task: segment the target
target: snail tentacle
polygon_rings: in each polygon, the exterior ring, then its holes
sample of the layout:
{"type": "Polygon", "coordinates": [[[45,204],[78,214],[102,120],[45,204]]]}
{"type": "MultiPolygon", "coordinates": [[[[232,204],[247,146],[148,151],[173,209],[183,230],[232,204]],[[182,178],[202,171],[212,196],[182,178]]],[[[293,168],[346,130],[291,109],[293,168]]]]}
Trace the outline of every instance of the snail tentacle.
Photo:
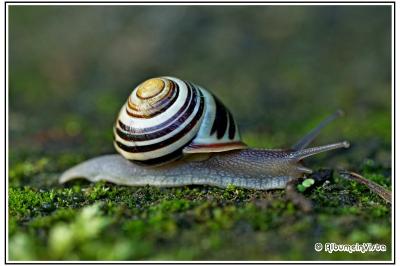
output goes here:
{"type": "Polygon", "coordinates": [[[321,146],[309,148],[304,149],[292,152],[289,156],[298,160],[301,160],[307,157],[308,157],[331,150],[342,148],[349,148],[351,144],[347,141],[342,141],[344,142],[340,142],[321,146]]]}
{"type": "Polygon", "coordinates": [[[334,113],[329,116],[322,121],[314,128],[307,134],[295,144],[292,147],[293,150],[300,150],[306,148],[320,133],[323,128],[324,128],[337,118],[344,115],[344,112],[340,109],[334,113]]]}

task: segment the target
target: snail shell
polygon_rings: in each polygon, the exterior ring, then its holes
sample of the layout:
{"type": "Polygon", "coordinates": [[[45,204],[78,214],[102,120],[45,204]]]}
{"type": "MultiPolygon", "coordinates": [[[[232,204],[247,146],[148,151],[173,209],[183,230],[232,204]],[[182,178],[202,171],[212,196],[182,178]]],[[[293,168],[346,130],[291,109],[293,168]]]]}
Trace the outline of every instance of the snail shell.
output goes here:
{"type": "Polygon", "coordinates": [[[135,88],[120,111],[114,127],[114,145],[117,151],[124,157],[129,160],[146,164],[155,165],[162,164],[179,158],[186,154],[220,152],[246,148],[247,146],[242,142],[237,125],[231,113],[222,103],[219,99],[205,89],[190,82],[171,77],[159,77],[150,79],[142,83],[135,88]]]}

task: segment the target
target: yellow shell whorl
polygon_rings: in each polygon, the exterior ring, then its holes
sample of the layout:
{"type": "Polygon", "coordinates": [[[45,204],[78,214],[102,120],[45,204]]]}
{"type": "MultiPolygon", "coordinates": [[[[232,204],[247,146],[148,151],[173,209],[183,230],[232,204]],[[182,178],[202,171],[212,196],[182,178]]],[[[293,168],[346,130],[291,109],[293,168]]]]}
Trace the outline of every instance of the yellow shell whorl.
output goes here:
{"type": "Polygon", "coordinates": [[[152,98],[159,94],[164,88],[165,84],[163,80],[159,78],[152,78],[142,83],[137,87],[136,94],[139,98],[144,99],[152,98]]]}
{"type": "Polygon", "coordinates": [[[172,105],[177,98],[178,94],[178,90],[176,84],[169,80],[164,78],[154,78],[146,81],[142,83],[136,87],[131,95],[128,100],[128,107],[127,112],[134,117],[145,118],[149,118],[153,117],[162,112],[172,105]]]}

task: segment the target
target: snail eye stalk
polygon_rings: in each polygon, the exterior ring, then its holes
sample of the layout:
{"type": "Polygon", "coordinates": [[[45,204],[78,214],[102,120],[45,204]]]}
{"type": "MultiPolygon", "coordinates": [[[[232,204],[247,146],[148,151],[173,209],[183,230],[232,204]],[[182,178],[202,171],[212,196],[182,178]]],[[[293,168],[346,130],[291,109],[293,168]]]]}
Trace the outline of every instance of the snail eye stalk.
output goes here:
{"type": "Polygon", "coordinates": [[[289,156],[297,160],[301,160],[307,157],[313,156],[313,155],[317,154],[331,150],[342,148],[349,148],[351,144],[347,141],[342,141],[344,142],[340,142],[326,145],[323,146],[313,147],[292,152],[289,156]]]}
{"type": "Polygon", "coordinates": [[[293,150],[300,150],[306,148],[320,133],[323,128],[324,128],[337,118],[341,116],[345,116],[343,111],[339,109],[334,113],[329,116],[322,121],[313,129],[306,135],[294,145],[292,147],[293,150]]]}

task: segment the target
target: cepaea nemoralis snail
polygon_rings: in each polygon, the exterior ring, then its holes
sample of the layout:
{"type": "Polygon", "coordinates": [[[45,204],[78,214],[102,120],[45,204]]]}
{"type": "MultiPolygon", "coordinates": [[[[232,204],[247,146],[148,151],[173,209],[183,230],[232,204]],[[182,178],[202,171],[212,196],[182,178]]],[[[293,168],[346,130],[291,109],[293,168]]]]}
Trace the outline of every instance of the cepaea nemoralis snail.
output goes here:
{"type": "Polygon", "coordinates": [[[311,148],[306,148],[324,126],[340,114],[340,111],[329,117],[291,148],[286,150],[249,149],[241,140],[237,126],[231,114],[219,100],[204,88],[183,80],[171,77],[161,77],[148,80],[136,87],[120,111],[114,127],[114,146],[121,155],[107,155],[88,160],[64,172],[59,181],[64,182],[81,177],[94,181],[104,180],[119,184],[137,186],[145,185],[166,186],[178,186],[194,184],[212,185],[225,187],[230,184],[240,187],[256,189],[270,189],[283,188],[291,180],[313,172],[301,164],[301,160],[312,155],[330,150],[350,147],[347,141],[311,148]]]}

